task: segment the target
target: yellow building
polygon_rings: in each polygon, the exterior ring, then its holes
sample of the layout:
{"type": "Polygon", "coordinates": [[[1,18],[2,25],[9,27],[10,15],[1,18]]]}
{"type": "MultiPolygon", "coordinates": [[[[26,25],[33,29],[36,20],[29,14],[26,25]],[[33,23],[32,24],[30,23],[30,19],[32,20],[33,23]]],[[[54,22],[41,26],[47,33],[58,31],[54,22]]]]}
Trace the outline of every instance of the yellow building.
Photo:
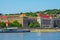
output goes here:
{"type": "Polygon", "coordinates": [[[36,18],[31,17],[27,17],[25,13],[17,15],[7,15],[7,18],[3,17],[4,18],[0,18],[1,23],[2,22],[6,22],[6,20],[9,20],[10,24],[11,23],[16,20],[21,24],[22,24],[23,29],[24,28],[28,27],[28,22],[33,22],[36,18]]]}
{"type": "MultiPolygon", "coordinates": [[[[28,20],[25,18],[27,18],[26,14],[22,13],[24,14],[16,15],[9,15],[8,18],[9,22],[12,22],[16,20],[21,24],[22,24],[22,28],[24,25],[23,25],[25,20],[24,19],[28,20]]],[[[25,23],[25,25],[26,25],[26,24],[25,23]]]]}

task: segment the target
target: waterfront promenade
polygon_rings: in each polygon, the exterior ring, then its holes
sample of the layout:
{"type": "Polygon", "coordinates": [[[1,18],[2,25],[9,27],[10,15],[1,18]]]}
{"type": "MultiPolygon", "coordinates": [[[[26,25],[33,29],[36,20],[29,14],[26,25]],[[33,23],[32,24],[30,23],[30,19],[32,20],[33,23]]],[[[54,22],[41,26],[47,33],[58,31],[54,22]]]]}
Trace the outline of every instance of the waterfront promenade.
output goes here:
{"type": "MultiPolygon", "coordinates": [[[[51,29],[43,29],[31,28],[16,28],[12,27],[14,28],[7,28],[7,30],[8,30],[12,29],[12,31],[15,30],[13,33],[17,31],[17,30],[21,32],[25,32],[23,31],[28,32],[26,31],[31,32],[60,32],[60,29],[53,29],[55,28],[51,29]]],[[[11,32],[10,30],[9,32],[11,32]]],[[[3,30],[4,30],[4,29],[3,28],[3,30]]]]}
{"type": "Polygon", "coordinates": [[[60,29],[30,29],[30,32],[60,32],[60,29]]]}

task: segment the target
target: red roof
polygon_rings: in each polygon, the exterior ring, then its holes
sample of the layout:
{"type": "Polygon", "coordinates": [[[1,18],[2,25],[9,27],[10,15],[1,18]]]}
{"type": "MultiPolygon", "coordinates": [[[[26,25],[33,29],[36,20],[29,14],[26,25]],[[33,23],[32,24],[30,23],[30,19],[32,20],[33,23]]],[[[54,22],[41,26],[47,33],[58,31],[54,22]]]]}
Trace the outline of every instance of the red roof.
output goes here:
{"type": "Polygon", "coordinates": [[[0,16],[0,18],[8,18],[8,16],[0,16]]]}
{"type": "Polygon", "coordinates": [[[43,14],[39,14],[37,15],[43,18],[48,18],[53,17],[52,13],[51,15],[43,14]]]}
{"type": "Polygon", "coordinates": [[[50,16],[42,16],[42,18],[50,18],[50,16]]]}

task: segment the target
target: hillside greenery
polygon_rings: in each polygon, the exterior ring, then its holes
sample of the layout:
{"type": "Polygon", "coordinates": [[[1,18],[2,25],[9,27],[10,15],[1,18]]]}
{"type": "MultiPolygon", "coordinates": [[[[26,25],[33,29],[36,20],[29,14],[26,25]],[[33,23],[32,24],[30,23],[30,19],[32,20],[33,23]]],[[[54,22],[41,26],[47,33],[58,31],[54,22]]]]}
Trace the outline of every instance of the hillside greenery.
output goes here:
{"type": "MultiPolygon", "coordinates": [[[[60,14],[60,9],[49,9],[47,10],[34,12],[26,12],[24,13],[28,16],[35,17],[37,16],[37,13],[41,13],[51,15],[49,14],[54,14],[55,17],[59,12],[60,14]]],[[[13,14],[15,13],[11,14],[4,14],[7,15],[16,15],[23,14],[23,12],[19,13],[17,13],[13,14]]]]}

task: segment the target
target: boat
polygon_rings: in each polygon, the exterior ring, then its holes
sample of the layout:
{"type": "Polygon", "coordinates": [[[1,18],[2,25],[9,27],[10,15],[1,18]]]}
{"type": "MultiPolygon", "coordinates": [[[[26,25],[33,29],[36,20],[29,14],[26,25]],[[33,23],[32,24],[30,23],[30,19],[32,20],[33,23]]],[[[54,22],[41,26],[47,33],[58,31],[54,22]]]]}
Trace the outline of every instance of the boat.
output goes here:
{"type": "Polygon", "coordinates": [[[6,28],[8,29],[0,30],[0,33],[17,33],[26,32],[30,32],[30,30],[22,29],[18,29],[10,28],[6,28]]]}

